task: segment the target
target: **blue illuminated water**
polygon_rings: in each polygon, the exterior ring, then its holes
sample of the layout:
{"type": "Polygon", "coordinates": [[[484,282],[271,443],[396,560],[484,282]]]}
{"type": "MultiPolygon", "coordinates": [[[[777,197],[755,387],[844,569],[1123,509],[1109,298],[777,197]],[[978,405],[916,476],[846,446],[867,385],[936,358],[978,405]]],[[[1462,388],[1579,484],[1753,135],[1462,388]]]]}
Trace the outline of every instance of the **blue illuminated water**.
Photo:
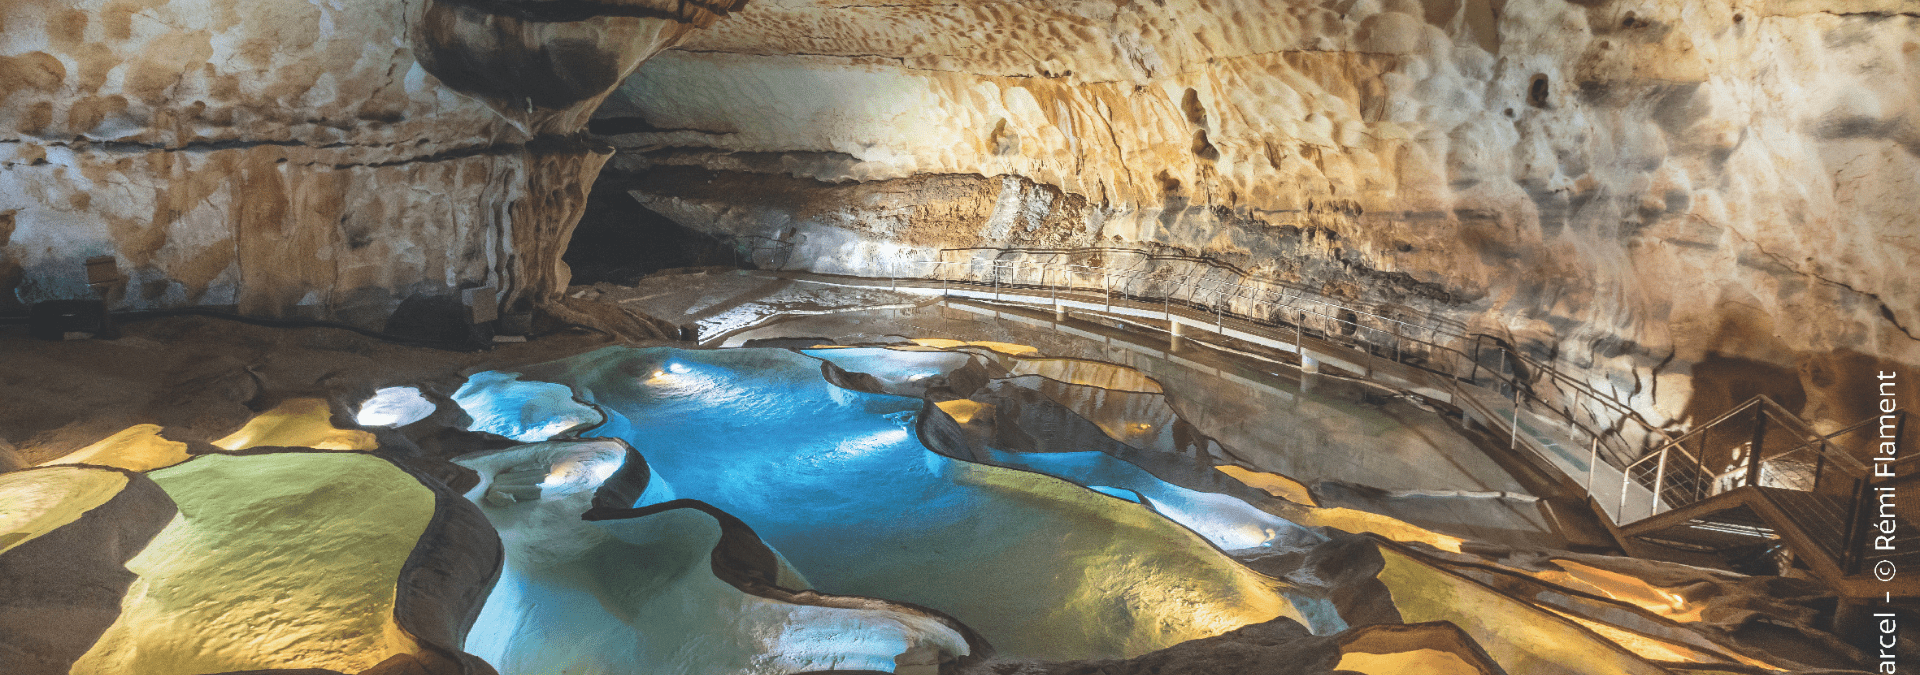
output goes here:
{"type": "MultiPolygon", "coordinates": [[[[912,428],[921,400],[842,389],[823,380],[820,361],[787,350],[683,350],[613,347],[527,370],[526,379],[564,383],[608,413],[607,423],[580,436],[619,436],[639,451],[676,496],[704,500],[742,519],[823,592],[878,597],[940,609],[982,632],[1003,654],[1052,658],[1081,658],[1138,654],[1284,613],[1317,623],[1282,597],[1283,586],[1241,568],[1197,536],[1132,502],[1034,473],[955,461],[924,448],[912,428]]],[[[1203,499],[1092,458],[1062,458],[1090,463],[1074,477],[1143,494],[1161,508],[1200,508],[1203,499]]]]}

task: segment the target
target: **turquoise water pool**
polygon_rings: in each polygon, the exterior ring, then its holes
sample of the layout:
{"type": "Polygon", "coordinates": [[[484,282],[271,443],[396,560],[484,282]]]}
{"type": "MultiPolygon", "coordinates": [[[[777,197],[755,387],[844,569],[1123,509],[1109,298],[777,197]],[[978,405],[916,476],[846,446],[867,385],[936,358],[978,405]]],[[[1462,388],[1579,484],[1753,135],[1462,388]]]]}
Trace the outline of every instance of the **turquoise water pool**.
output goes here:
{"type": "MultiPolygon", "coordinates": [[[[945,612],[983,634],[1002,654],[1057,659],[1132,656],[1285,614],[1329,633],[1343,627],[1322,600],[1301,597],[1284,584],[1241,567],[1215,547],[1218,543],[1259,545],[1289,532],[1285,521],[1247,525],[1245,516],[1208,517],[1223,496],[1191,493],[1095,458],[1061,457],[1032,467],[1107,489],[1100,491],[1036,472],[957,461],[927,449],[914,431],[922,400],[838,388],[824,380],[821,361],[785,349],[687,350],[613,347],[524,370],[520,380],[563,384],[606,415],[606,423],[578,434],[623,439],[649,462],[657,494],[702,500],[742,520],[820,591],[913,603],[945,612]],[[1138,502],[1140,496],[1166,513],[1187,513],[1191,530],[1138,502]]],[[[509,400],[473,401],[485,410],[517,409],[509,400]]],[[[542,395],[537,409],[556,409],[550,390],[525,388],[542,395]]],[[[538,418],[509,425],[518,430],[547,428],[538,418]]],[[[498,397],[511,397],[515,388],[495,387],[498,397]]]]}

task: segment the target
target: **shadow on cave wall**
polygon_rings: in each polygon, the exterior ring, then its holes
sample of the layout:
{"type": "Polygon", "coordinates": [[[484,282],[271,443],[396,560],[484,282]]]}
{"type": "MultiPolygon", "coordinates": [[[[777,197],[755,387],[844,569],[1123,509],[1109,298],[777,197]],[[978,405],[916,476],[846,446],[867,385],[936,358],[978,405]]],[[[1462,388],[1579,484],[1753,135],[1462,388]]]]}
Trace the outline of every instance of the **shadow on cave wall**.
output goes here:
{"type": "Polygon", "coordinates": [[[651,273],[666,269],[711,266],[735,266],[740,262],[733,247],[726,241],[682,226],[643,205],[619,185],[601,184],[592,189],[586,208],[561,259],[572,269],[572,284],[614,283],[627,285],[651,273]]]}

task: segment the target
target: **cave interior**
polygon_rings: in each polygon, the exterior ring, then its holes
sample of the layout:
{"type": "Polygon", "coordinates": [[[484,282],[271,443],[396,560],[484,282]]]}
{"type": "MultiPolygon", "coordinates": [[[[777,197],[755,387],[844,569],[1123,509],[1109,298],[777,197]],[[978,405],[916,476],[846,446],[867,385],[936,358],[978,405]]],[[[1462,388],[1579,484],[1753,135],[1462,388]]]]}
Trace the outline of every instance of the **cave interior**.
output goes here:
{"type": "Polygon", "coordinates": [[[73,0],[0,4],[0,673],[27,675],[292,673],[345,675],[1435,673],[1450,675],[1888,673],[1920,665],[1919,461],[1920,313],[1920,0],[417,0],[73,0]]]}

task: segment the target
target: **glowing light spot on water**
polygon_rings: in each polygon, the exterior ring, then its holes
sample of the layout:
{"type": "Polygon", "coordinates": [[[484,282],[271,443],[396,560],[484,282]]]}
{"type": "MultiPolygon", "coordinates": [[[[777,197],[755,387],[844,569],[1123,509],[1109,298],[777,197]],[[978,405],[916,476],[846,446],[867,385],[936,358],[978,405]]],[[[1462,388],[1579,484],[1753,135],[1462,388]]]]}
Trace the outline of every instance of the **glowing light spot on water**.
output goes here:
{"type": "Polygon", "coordinates": [[[569,493],[598,488],[608,480],[624,464],[624,454],[610,454],[606,452],[586,452],[564,457],[554,462],[546,476],[538,485],[546,493],[569,493]]]}
{"type": "Polygon", "coordinates": [[[491,433],[523,442],[541,442],[572,429],[593,426],[605,421],[599,412],[573,398],[572,390],[563,385],[544,382],[520,381],[515,373],[490,371],[475,374],[453,395],[453,399],[473,420],[468,430],[491,433]]]}
{"type": "Polygon", "coordinates": [[[379,389],[374,396],[362,403],[355,416],[356,423],[364,427],[394,427],[403,426],[424,419],[436,410],[437,406],[425,397],[414,387],[400,386],[379,389]]]}

